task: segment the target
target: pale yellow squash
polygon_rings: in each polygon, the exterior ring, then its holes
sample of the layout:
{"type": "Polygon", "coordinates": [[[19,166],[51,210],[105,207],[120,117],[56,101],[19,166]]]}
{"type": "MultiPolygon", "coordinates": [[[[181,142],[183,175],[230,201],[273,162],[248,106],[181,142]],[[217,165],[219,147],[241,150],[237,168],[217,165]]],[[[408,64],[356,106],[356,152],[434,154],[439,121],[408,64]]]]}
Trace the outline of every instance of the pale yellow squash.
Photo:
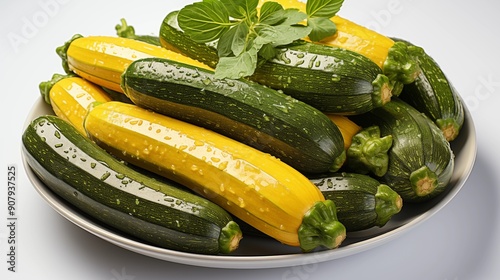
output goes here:
{"type": "Polygon", "coordinates": [[[166,49],[155,45],[133,39],[109,36],[75,36],[58,50],[59,55],[63,57],[63,64],[66,59],[68,70],[86,79],[109,89],[119,92],[123,92],[120,86],[121,79],[121,75],[130,64],[137,59],[149,57],[158,57],[184,63],[198,67],[207,69],[211,69],[204,64],[181,54],[166,49]]]}

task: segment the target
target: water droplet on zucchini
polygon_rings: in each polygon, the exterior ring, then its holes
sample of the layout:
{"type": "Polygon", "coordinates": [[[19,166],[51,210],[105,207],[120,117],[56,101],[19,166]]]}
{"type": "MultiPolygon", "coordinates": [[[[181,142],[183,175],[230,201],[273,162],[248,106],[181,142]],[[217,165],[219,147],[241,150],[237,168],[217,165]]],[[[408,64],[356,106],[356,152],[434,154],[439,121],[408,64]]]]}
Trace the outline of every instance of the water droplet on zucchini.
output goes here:
{"type": "Polygon", "coordinates": [[[103,181],[107,179],[111,174],[111,173],[107,171],[101,176],[100,180],[102,180],[103,181]]]}

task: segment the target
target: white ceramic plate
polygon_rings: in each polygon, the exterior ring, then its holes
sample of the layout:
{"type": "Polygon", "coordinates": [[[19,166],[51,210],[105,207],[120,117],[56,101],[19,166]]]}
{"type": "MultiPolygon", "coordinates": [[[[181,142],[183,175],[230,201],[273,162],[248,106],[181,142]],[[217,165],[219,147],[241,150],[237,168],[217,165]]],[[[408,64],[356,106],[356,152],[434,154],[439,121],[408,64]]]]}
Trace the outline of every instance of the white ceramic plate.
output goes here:
{"type": "MultiPolygon", "coordinates": [[[[453,177],[445,193],[428,202],[416,205],[405,205],[400,213],[396,214],[383,228],[375,228],[353,233],[349,233],[347,238],[340,248],[304,254],[296,248],[280,244],[272,239],[247,236],[241,241],[240,246],[236,252],[230,255],[201,255],[170,250],[152,246],[114,230],[91,218],[70,205],[55,194],[39,180],[24,160],[23,161],[27,175],[34,187],[46,202],[50,204],[59,214],[83,229],[95,235],[116,245],[140,254],[167,261],[198,266],[224,268],[242,268],[246,269],[259,268],[270,268],[302,265],[332,260],[361,252],[376,247],[397,237],[413,228],[428,219],[453,199],[465,183],[472,169],[476,156],[476,135],[474,125],[469,112],[466,107],[465,123],[460,135],[452,144],[452,148],[455,154],[455,168],[453,177]]],[[[53,113],[49,106],[40,97],[34,105],[26,120],[26,125],[37,116],[53,113]]]]}

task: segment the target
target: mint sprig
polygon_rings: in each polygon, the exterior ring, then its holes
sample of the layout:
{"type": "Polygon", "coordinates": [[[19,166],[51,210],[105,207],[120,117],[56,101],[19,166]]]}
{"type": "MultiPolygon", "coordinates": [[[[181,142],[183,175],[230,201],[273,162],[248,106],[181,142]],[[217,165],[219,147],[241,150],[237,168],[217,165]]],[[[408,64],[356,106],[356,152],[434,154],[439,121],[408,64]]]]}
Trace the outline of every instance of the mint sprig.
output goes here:
{"type": "Polygon", "coordinates": [[[319,41],[329,36],[334,35],[337,31],[335,24],[330,20],[340,9],[343,3],[343,0],[308,0],[306,4],[306,12],[308,16],[307,23],[312,29],[311,33],[309,34],[309,38],[313,41],[319,41]]]}
{"type": "Polygon", "coordinates": [[[259,60],[268,60],[274,57],[278,47],[287,45],[308,36],[312,41],[318,41],[328,36],[335,34],[336,30],[335,24],[330,20],[339,10],[344,0],[308,0],[305,14],[297,9],[284,9],[279,3],[271,1],[263,3],[258,14],[257,9],[260,0],[204,0],[186,6],[179,11],[178,18],[179,27],[193,40],[199,43],[207,43],[216,42],[219,60],[215,70],[216,78],[231,78],[236,79],[252,75],[257,67],[259,60]]]}
{"type": "Polygon", "coordinates": [[[194,3],[186,6],[179,12],[178,19],[179,25],[188,36],[195,41],[201,43],[211,42],[219,38],[233,26],[229,18],[229,14],[223,3],[217,0],[213,1],[206,1],[194,3]]]}

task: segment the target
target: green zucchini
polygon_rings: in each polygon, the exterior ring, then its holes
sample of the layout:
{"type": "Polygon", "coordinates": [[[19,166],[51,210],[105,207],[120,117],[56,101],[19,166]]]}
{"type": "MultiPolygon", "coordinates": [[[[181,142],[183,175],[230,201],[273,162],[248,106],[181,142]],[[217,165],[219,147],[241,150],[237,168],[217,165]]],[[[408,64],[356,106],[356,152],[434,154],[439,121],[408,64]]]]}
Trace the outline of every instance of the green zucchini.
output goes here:
{"type": "Polygon", "coordinates": [[[69,123],[55,116],[48,115],[35,118],[25,130],[22,137],[23,149],[28,164],[39,178],[53,191],[71,204],[92,217],[133,237],[163,248],[195,253],[208,254],[229,253],[238,247],[241,234],[239,227],[227,212],[215,204],[205,199],[178,188],[176,184],[165,181],[161,182],[150,178],[130,168],[107,153],[81,134],[69,123]]]}
{"type": "MultiPolygon", "coordinates": [[[[326,199],[333,201],[336,206],[338,220],[345,226],[347,232],[351,232],[369,229],[375,227],[382,227],[386,225],[392,217],[400,212],[403,206],[403,201],[400,195],[385,184],[381,184],[378,180],[370,176],[362,174],[349,172],[336,172],[334,173],[320,174],[309,176],[310,181],[319,188],[326,199]]],[[[244,235],[257,236],[263,238],[266,236],[251,226],[235,217],[234,218],[240,226],[244,235]]]]}
{"type": "MultiPolygon", "coordinates": [[[[347,115],[360,114],[381,106],[390,101],[392,94],[391,83],[374,62],[360,54],[344,49],[301,41],[279,50],[275,58],[259,65],[252,76],[247,78],[269,87],[279,90],[318,109],[323,112],[347,115]]],[[[162,23],[160,30],[160,42],[163,47],[183,54],[204,63],[213,68],[218,64],[218,54],[214,44],[204,44],[196,43],[181,31],[177,23],[177,12],[175,11],[167,15],[162,23]]]]}
{"type": "Polygon", "coordinates": [[[381,184],[378,180],[367,175],[355,173],[335,173],[326,175],[313,177],[309,179],[321,190],[326,199],[332,200],[335,204],[337,208],[337,216],[339,220],[346,228],[348,232],[363,230],[376,226],[381,227],[385,225],[395,214],[399,213],[403,205],[403,201],[400,195],[385,184],[381,184]]]}
{"type": "Polygon", "coordinates": [[[457,91],[451,82],[444,73],[436,61],[422,49],[415,46],[408,42],[405,43],[420,51],[412,51],[419,64],[421,71],[413,83],[405,85],[400,97],[420,111],[424,113],[435,122],[442,131],[448,141],[452,141],[457,137],[464,122],[464,110],[462,102],[457,91]]]}
{"type": "Polygon", "coordinates": [[[381,178],[382,182],[386,184],[401,195],[405,202],[419,202],[426,201],[442,193],[446,188],[451,178],[454,168],[454,156],[449,143],[444,137],[443,133],[432,120],[407,103],[398,98],[394,98],[391,102],[364,115],[356,116],[356,122],[380,126],[381,137],[391,135],[394,141],[389,151],[389,163],[387,171],[381,178]]]}
{"type": "Polygon", "coordinates": [[[343,138],[339,129],[327,116],[315,108],[282,93],[251,81],[243,80],[215,79],[213,71],[207,70],[161,58],[145,58],[133,62],[122,75],[122,87],[125,93],[135,104],[169,116],[207,128],[273,155],[300,171],[306,173],[320,173],[338,169],[340,164],[335,160],[343,155],[343,138]]]}

